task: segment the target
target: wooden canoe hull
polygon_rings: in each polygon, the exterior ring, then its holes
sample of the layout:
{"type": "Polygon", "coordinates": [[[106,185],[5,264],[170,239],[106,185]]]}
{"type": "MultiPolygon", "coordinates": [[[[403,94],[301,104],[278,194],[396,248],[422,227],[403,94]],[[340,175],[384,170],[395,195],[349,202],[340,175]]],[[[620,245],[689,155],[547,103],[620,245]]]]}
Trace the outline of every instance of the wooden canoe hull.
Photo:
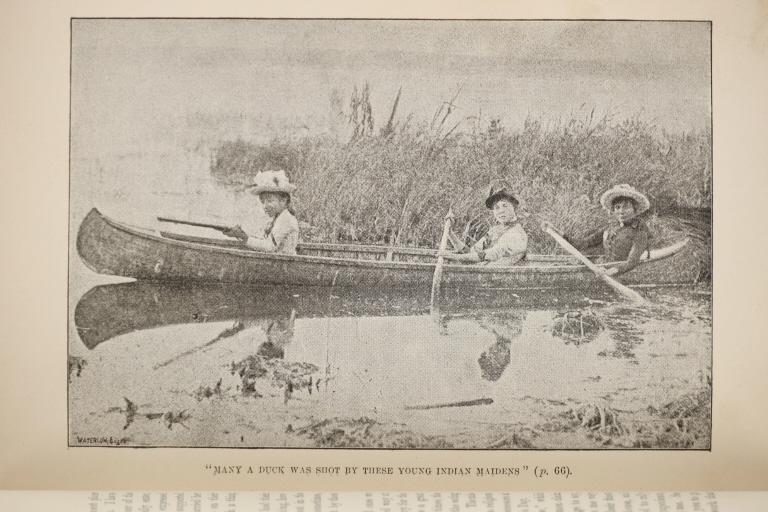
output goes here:
{"type": "MultiPolygon", "coordinates": [[[[200,243],[172,239],[153,232],[129,227],[105,217],[96,209],[92,209],[81,223],[77,240],[77,251],[87,266],[97,273],[129,277],[141,280],[165,280],[191,282],[216,282],[305,286],[309,285],[377,288],[430,287],[435,266],[428,250],[404,249],[393,259],[389,248],[364,246],[358,248],[318,244],[304,244],[299,250],[305,254],[289,255],[262,253],[245,248],[200,243]]],[[[453,264],[444,266],[442,280],[443,288],[481,288],[544,289],[595,286],[596,280],[591,271],[567,258],[534,256],[527,265],[504,267],[453,264]]],[[[651,259],[620,278],[625,283],[675,284],[690,282],[695,278],[678,271],[664,274],[661,260],[680,253],[685,246],[684,241],[673,246],[654,252],[651,259]]]]}
{"type": "MultiPolygon", "coordinates": [[[[230,321],[248,324],[256,321],[285,319],[295,314],[296,318],[343,317],[379,317],[424,315],[430,312],[430,289],[370,290],[350,287],[328,289],[316,286],[296,287],[272,286],[241,286],[228,283],[196,283],[192,285],[175,282],[135,281],[126,283],[102,285],[92,288],[81,297],[74,310],[74,323],[81,340],[88,349],[93,349],[100,344],[123,334],[166,326],[230,321]]],[[[450,315],[459,314],[463,316],[486,315],[490,312],[530,311],[562,307],[567,304],[570,308],[586,307],[589,303],[584,295],[575,290],[570,293],[518,294],[502,290],[478,290],[471,294],[446,292],[442,295],[440,307],[442,312],[450,315]]],[[[612,295],[607,289],[601,299],[610,300],[612,295]]]]}

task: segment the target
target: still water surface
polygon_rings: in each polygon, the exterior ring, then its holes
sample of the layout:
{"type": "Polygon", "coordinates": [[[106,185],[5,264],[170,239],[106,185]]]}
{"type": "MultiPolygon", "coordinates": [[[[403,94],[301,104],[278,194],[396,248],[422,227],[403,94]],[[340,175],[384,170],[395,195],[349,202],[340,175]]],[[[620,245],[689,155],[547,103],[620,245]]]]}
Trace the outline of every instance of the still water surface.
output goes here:
{"type": "MultiPolygon", "coordinates": [[[[640,309],[618,305],[604,289],[582,294],[537,296],[496,291],[470,296],[443,296],[439,323],[430,315],[428,291],[393,293],[317,288],[241,288],[229,286],[194,287],[133,282],[97,286],[84,293],[73,309],[70,342],[70,442],[74,445],[95,443],[85,438],[108,437],[128,445],[177,446],[248,446],[467,447],[471,448],[655,446],[653,440],[637,445],[638,438],[659,427],[662,418],[648,415],[708,388],[711,354],[710,295],[692,290],[644,290],[653,305],[640,309]],[[583,409],[595,406],[607,408],[623,420],[619,436],[600,436],[579,424],[583,409]]],[[[687,447],[701,447],[708,439],[698,439],[687,447]]]]}

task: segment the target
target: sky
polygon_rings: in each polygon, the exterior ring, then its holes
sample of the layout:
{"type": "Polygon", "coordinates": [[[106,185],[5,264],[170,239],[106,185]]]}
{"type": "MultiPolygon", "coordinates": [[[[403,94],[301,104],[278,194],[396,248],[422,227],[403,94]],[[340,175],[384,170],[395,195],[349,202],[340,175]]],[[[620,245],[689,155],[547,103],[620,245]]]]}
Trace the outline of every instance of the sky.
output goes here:
{"type": "Polygon", "coordinates": [[[223,47],[237,49],[268,49],[278,52],[294,49],[323,50],[398,51],[407,52],[521,58],[627,61],[642,63],[676,64],[709,67],[709,25],[705,23],[661,22],[489,21],[355,20],[199,20],[73,20],[75,48],[94,46],[109,46],[123,48],[179,47],[196,48],[223,47]]]}
{"type": "Polygon", "coordinates": [[[620,118],[641,115],[670,131],[701,129],[710,123],[710,24],[701,22],[448,21],[390,20],[121,20],[73,19],[72,56],[72,117],[74,146],[93,148],[103,144],[139,144],[157,139],[157,131],[167,132],[174,119],[196,119],[225,138],[235,132],[245,137],[266,138],[300,128],[310,133],[327,133],[333,126],[330,98],[335,94],[347,104],[354,88],[369,83],[375,121],[385,121],[397,91],[401,88],[400,117],[412,114],[416,122],[430,119],[439,106],[461,89],[457,102],[459,118],[499,119],[509,127],[519,126],[530,116],[550,123],[588,115],[591,109],[620,118]]]}

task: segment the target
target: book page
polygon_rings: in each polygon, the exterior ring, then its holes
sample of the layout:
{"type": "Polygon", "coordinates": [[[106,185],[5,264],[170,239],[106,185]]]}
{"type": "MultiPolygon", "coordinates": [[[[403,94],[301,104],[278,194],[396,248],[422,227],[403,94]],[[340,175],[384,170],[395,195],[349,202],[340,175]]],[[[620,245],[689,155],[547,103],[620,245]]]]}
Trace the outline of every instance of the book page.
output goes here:
{"type": "Polygon", "coordinates": [[[3,134],[5,230],[9,249],[3,253],[6,341],[2,347],[3,452],[0,481],[2,489],[199,489],[292,491],[709,490],[763,490],[768,450],[759,395],[766,385],[759,322],[765,292],[757,245],[766,153],[763,137],[768,36],[764,2],[746,2],[731,10],[713,2],[474,5],[376,5],[225,4],[221,8],[137,2],[103,3],[13,3],[3,7],[3,88],[9,99],[3,134]],[[541,227],[546,220],[578,248],[599,227],[596,252],[586,266],[541,227]],[[629,269],[615,263],[630,257],[634,239],[637,258],[629,269]],[[447,245],[450,231],[468,250],[447,245]],[[298,246],[286,239],[293,228],[301,233],[298,246]]]}
{"type": "Polygon", "coordinates": [[[260,492],[237,491],[177,492],[44,491],[39,492],[7,491],[0,494],[0,504],[18,510],[45,510],[55,502],[56,509],[64,512],[84,510],[102,511],[143,510],[148,512],[172,509],[181,511],[194,510],[209,512],[224,510],[230,512],[253,510],[336,510],[340,511],[479,510],[486,512],[517,510],[521,512],[559,510],[570,512],[589,511],[660,512],[670,510],[691,511],[755,512],[764,510],[768,497],[765,492],[486,492],[260,492]]]}

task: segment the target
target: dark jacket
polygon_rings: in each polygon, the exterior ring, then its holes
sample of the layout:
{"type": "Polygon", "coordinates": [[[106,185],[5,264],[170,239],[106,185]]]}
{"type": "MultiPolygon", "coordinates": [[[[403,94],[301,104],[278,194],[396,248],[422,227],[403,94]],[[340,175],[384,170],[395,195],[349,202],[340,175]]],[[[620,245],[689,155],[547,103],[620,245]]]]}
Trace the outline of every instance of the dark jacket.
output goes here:
{"type": "Polygon", "coordinates": [[[596,231],[582,238],[565,237],[573,246],[580,250],[584,250],[601,245],[604,250],[603,262],[622,262],[616,266],[620,274],[626,272],[636,267],[643,253],[649,249],[651,236],[648,227],[642,219],[636,218],[623,225],[612,222],[608,228],[596,231]]]}

